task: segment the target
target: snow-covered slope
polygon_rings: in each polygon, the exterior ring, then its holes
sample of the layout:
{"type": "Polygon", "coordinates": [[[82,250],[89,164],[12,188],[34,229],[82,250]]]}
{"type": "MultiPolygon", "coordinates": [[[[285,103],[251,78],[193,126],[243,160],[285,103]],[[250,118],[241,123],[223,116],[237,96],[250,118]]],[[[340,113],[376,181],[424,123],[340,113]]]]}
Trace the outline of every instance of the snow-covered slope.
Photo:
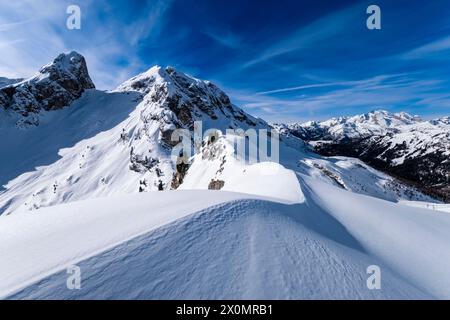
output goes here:
{"type": "Polygon", "coordinates": [[[308,174],[318,180],[330,183],[342,189],[393,202],[410,201],[423,201],[429,203],[437,203],[438,201],[429,196],[425,195],[416,188],[409,186],[390,176],[372,168],[356,158],[340,157],[319,158],[315,157],[305,156],[300,162],[310,167],[308,174]]]}
{"type": "Polygon", "coordinates": [[[285,137],[281,136],[281,143],[279,147],[280,158],[278,163],[267,161],[262,162],[247,158],[243,159],[236,153],[236,149],[242,148],[247,143],[251,149],[253,144],[242,136],[228,135],[216,138],[214,142],[204,143],[199,153],[191,159],[189,168],[180,189],[208,189],[225,190],[263,195],[267,196],[279,194],[284,194],[285,198],[295,201],[303,196],[296,194],[296,178],[292,179],[292,170],[297,171],[321,181],[352,192],[363,194],[393,202],[406,201],[421,201],[429,203],[437,203],[437,201],[414,188],[404,184],[392,177],[368,166],[358,159],[343,157],[333,157],[325,158],[308,151],[307,147],[300,148],[285,142],[285,137]]]}
{"type": "Polygon", "coordinates": [[[244,148],[246,143],[250,144],[251,149],[253,144],[243,136],[229,135],[219,135],[212,139],[207,140],[203,144],[200,150],[190,161],[190,166],[179,189],[204,189],[225,190],[259,195],[274,198],[284,199],[286,201],[294,202],[305,201],[299,185],[298,180],[293,171],[286,168],[279,163],[266,161],[259,162],[253,158],[242,158],[241,155],[236,153],[239,147],[244,148]]]}
{"type": "Polygon", "coordinates": [[[2,216],[0,220],[0,250],[2,258],[0,264],[1,275],[0,288],[0,297],[19,288],[24,287],[39,279],[71,264],[102,252],[116,245],[139,235],[170,223],[191,213],[225,202],[248,198],[248,196],[230,193],[224,193],[185,191],[183,192],[166,192],[150,193],[146,195],[130,195],[95,199],[52,207],[38,211],[37,214],[25,213],[8,216],[2,216]]]}

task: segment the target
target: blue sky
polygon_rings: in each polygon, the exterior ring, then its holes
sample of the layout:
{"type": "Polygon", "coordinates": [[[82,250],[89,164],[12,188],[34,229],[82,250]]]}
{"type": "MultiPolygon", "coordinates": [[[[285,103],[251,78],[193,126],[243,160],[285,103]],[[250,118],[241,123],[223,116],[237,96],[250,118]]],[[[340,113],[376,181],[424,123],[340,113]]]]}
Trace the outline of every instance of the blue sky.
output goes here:
{"type": "Polygon", "coordinates": [[[235,103],[247,111],[270,121],[301,121],[356,114],[381,108],[393,111],[405,111],[428,118],[450,114],[450,4],[448,0],[327,1],[315,0],[277,1],[213,0],[114,0],[69,0],[11,0],[0,3],[0,76],[13,77],[28,77],[61,52],[75,50],[86,56],[92,78],[99,89],[111,89],[128,78],[155,65],[170,65],[198,78],[212,80],[227,92],[235,103]],[[67,30],[66,25],[66,7],[71,4],[79,5],[82,11],[82,30],[67,30]],[[368,30],[366,26],[366,9],[371,3],[381,7],[382,30],[368,30]]]}

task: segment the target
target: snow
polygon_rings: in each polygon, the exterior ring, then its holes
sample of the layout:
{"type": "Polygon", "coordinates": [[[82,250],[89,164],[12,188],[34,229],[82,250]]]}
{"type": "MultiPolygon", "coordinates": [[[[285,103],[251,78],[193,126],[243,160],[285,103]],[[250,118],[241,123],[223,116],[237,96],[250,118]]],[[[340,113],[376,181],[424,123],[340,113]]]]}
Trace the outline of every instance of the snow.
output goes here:
{"type": "Polygon", "coordinates": [[[373,135],[384,135],[388,133],[397,131],[399,126],[412,125],[420,122],[422,120],[417,116],[412,116],[404,112],[397,113],[393,113],[383,110],[376,110],[365,114],[348,117],[333,118],[322,122],[309,122],[302,124],[294,124],[289,127],[296,128],[300,127],[305,128],[319,127],[323,130],[328,130],[330,135],[336,138],[344,138],[342,137],[354,138],[365,137],[373,135]]]}
{"type": "Polygon", "coordinates": [[[5,190],[0,191],[0,214],[8,214],[16,210],[26,211],[49,205],[128,191],[137,191],[141,176],[128,169],[129,151],[126,144],[118,142],[124,125],[133,126],[127,118],[131,112],[139,112],[135,108],[138,103],[136,94],[116,93],[108,93],[92,90],[87,92],[69,108],[53,111],[42,118],[40,125],[26,130],[19,130],[6,121],[0,127],[0,132],[3,138],[0,142],[0,148],[9,152],[1,158],[0,173],[0,185],[5,185],[5,190]]]}
{"type": "Polygon", "coordinates": [[[33,298],[56,299],[162,299],[309,299],[313,298],[354,299],[423,299],[431,296],[410,284],[393,272],[378,258],[367,254],[356,239],[349,234],[343,226],[313,203],[291,204],[277,203],[263,199],[243,200],[250,196],[219,191],[174,191],[133,195],[127,197],[98,199],[41,209],[38,214],[19,214],[2,217],[0,251],[8,257],[0,262],[2,296],[14,299],[33,298]],[[383,290],[369,290],[366,286],[366,267],[373,264],[379,265],[383,271],[383,290]],[[82,269],[82,290],[67,290],[66,285],[67,274],[64,268],[75,263],[82,269]],[[10,230],[26,230],[25,236],[10,230]],[[225,204],[204,208],[221,202],[225,204]],[[22,261],[18,266],[14,261],[22,261]]]}
{"type": "Polygon", "coordinates": [[[327,182],[353,192],[367,195],[392,202],[407,201],[425,201],[431,203],[436,203],[437,201],[412,187],[406,186],[390,176],[370,167],[358,159],[338,156],[325,158],[321,157],[313,157],[309,155],[303,155],[301,162],[310,167],[308,174],[318,180],[327,182]]]}
{"type": "MultiPolygon", "coordinates": [[[[23,298],[67,299],[71,298],[146,299],[198,299],[202,298],[217,299],[414,299],[450,297],[450,276],[447,271],[450,266],[446,253],[450,242],[450,216],[437,214],[430,210],[410,207],[351,192],[331,183],[326,176],[319,179],[309,166],[299,165],[297,174],[281,165],[271,164],[277,177],[261,175],[259,165],[244,164],[227,156],[222,177],[230,189],[242,187],[239,170],[247,170],[256,183],[248,182],[242,193],[231,193],[227,191],[181,190],[114,196],[76,202],[0,217],[0,255],[5,258],[0,263],[0,296],[16,299],[23,298]],[[74,263],[81,267],[83,278],[82,291],[71,291],[66,288],[66,268],[74,263]],[[369,290],[366,286],[368,265],[381,266],[383,290],[369,290]],[[286,192],[270,185],[271,180],[273,185],[286,186],[286,192]]],[[[200,183],[189,187],[204,189],[211,176],[207,169],[215,171],[224,154],[213,154],[211,147],[201,150],[208,155],[207,159],[193,159],[192,182],[186,177],[186,183],[200,183]]],[[[330,169],[343,168],[359,175],[353,168],[355,159],[336,157],[335,165],[330,169]]],[[[222,137],[214,144],[217,149],[229,151],[231,137],[222,137]]],[[[282,146],[281,154],[291,154],[288,147],[282,146]]],[[[348,179],[349,173],[342,170],[340,179],[348,179]]],[[[287,155],[283,159],[286,166],[292,166],[287,155]]],[[[309,161],[319,161],[311,153],[309,161]]],[[[378,171],[371,169],[376,179],[378,171]]],[[[360,168],[364,173],[370,169],[360,168]]]]}

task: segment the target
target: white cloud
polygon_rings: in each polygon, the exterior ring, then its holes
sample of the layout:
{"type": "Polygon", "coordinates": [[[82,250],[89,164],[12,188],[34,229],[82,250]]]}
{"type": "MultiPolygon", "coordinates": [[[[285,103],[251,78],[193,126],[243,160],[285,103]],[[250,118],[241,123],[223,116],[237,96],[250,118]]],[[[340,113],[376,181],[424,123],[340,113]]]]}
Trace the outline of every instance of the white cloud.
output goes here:
{"type": "Polygon", "coordinates": [[[354,22],[355,16],[359,12],[354,9],[358,7],[352,6],[320,18],[308,25],[300,28],[280,40],[269,45],[261,54],[246,62],[243,66],[245,68],[250,67],[256,64],[267,61],[278,56],[299,50],[303,48],[307,48],[314,44],[339,35],[343,30],[354,22]]]}

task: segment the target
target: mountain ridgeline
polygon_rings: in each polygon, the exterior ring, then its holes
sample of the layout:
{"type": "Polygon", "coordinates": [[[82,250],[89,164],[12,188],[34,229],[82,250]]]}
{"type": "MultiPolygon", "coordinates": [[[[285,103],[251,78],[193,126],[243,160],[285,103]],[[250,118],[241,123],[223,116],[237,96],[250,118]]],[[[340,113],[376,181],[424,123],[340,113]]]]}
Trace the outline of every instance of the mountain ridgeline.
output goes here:
{"type": "Polygon", "coordinates": [[[422,192],[418,188],[440,199],[447,199],[450,117],[427,122],[404,113],[394,114],[379,110],[362,116],[290,125],[270,125],[235,106],[224,92],[211,82],[196,79],[173,68],[156,66],[132,78],[110,91],[96,90],[90,78],[85,60],[76,52],[61,55],[29,79],[0,79],[0,252],[0,299],[341,299],[450,299],[450,231],[450,207],[422,192]],[[263,157],[261,140],[229,129],[278,129],[270,132],[270,158],[263,157]],[[81,290],[67,290],[67,266],[75,266],[90,273],[81,290]],[[368,290],[367,266],[378,266],[382,271],[382,290],[368,290]],[[181,138],[195,144],[196,153],[178,149],[177,129],[183,129],[181,138]],[[200,126],[204,140],[190,139],[188,133],[200,126]]]}
{"type": "Polygon", "coordinates": [[[417,116],[412,116],[406,113],[391,113],[381,110],[377,110],[366,114],[349,117],[334,118],[323,122],[310,122],[285,125],[277,125],[282,131],[287,132],[309,142],[315,151],[324,156],[346,156],[358,158],[370,165],[416,187],[435,198],[446,202],[450,202],[450,118],[446,117],[428,121],[424,121],[417,116]]]}

